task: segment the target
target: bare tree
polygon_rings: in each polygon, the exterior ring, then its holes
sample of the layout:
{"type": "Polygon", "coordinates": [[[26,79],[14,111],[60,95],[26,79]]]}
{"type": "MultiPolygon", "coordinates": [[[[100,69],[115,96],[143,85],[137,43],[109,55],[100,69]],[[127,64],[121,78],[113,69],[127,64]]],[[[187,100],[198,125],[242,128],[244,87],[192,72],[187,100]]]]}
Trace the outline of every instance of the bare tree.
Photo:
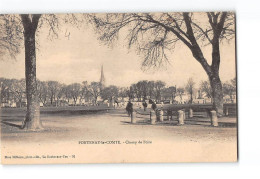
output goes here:
{"type": "Polygon", "coordinates": [[[43,104],[45,107],[48,97],[48,86],[47,82],[43,81],[41,81],[37,80],[37,89],[39,97],[39,99],[43,104]]]}
{"type": "Polygon", "coordinates": [[[81,85],[78,83],[74,83],[70,85],[69,84],[69,88],[71,96],[72,97],[74,101],[74,105],[76,105],[80,95],[81,91],[81,85]]]}
{"type": "Polygon", "coordinates": [[[20,15],[21,21],[22,19],[24,40],[25,54],[25,70],[26,82],[27,104],[27,108],[26,119],[25,119],[23,128],[26,127],[29,129],[33,129],[33,130],[42,128],[42,125],[40,119],[40,106],[38,100],[37,88],[36,69],[36,55],[35,38],[36,32],[41,15],[34,15],[22,14],[24,15],[20,15]]]}
{"type": "Polygon", "coordinates": [[[26,83],[27,105],[27,111],[25,119],[22,128],[26,128],[29,130],[37,130],[43,128],[40,119],[40,111],[39,98],[37,90],[36,69],[36,37],[39,33],[41,27],[49,28],[49,36],[58,37],[58,32],[59,26],[61,21],[65,23],[76,23],[77,21],[76,15],[73,14],[64,16],[60,15],[48,14],[44,15],[40,14],[25,14],[17,15],[14,14],[10,15],[0,15],[0,54],[2,59],[4,55],[8,54],[13,57],[18,54],[24,43],[25,55],[25,75],[26,83]]]}
{"type": "Polygon", "coordinates": [[[71,96],[71,92],[69,86],[70,85],[66,85],[62,88],[65,88],[63,89],[64,93],[64,96],[68,103],[69,103],[71,98],[73,98],[71,96]]]}
{"type": "Polygon", "coordinates": [[[14,79],[10,80],[10,87],[9,85],[10,93],[11,91],[15,99],[15,101],[17,101],[19,105],[18,107],[22,107],[22,100],[25,96],[25,79],[18,80],[14,79]]]}
{"type": "Polygon", "coordinates": [[[8,85],[8,80],[4,78],[0,78],[0,91],[1,89],[0,94],[0,104],[2,105],[3,102],[5,102],[8,94],[7,91],[8,86],[7,83],[8,85]]]}
{"type": "Polygon", "coordinates": [[[128,96],[127,93],[127,88],[123,87],[119,87],[119,92],[118,93],[119,97],[124,98],[128,96]]]}
{"type": "Polygon", "coordinates": [[[6,49],[12,57],[19,52],[22,42],[24,42],[25,52],[25,72],[26,82],[27,104],[27,109],[26,118],[24,124],[22,128],[26,127],[29,129],[36,130],[42,128],[41,124],[40,119],[39,107],[37,90],[36,71],[36,54],[35,39],[38,26],[41,15],[37,14],[33,15],[25,14],[20,15],[1,15],[1,29],[4,29],[1,32],[1,39],[1,50],[6,49]],[[4,43],[4,48],[2,47],[4,43]]]}
{"type": "Polygon", "coordinates": [[[129,88],[128,87],[126,92],[129,99],[134,99],[135,97],[135,90],[133,86],[131,85],[129,88]]]}
{"type": "Polygon", "coordinates": [[[16,58],[15,57],[19,52],[20,54],[20,50],[23,45],[22,43],[23,41],[23,30],[22,26],[21,21],[16,15],[1,15],[0,13],[0,60],[5,58],[6,57],[16,58]]]}
{"type": "Polygon", "coordinates": [[[148,84],[148,94],[150,99],[152,99],[154,97],[155,93],[155,82],[153,81],[149,81],[148,84]]]}
{"type": "Polygon", "coordinates": [[[127,36],[128,44],[129,48],[134,45],[135,45],[140,53],[144,54],[143,67],[151,66],[156,67],[160,67],[164,62],[168,62],[167,51],[173,51],[178,41],[185,45],[191,52],[195,60],[199,62],[207,74],[209,78],[212,89],[213,102],[213,106],[217,111],[219,115],[223,115],[223,97],[221,80],[219,76],[220,58],[220,42],[223,38],[229,40],[234,37],[234,22],[235,20],[234,13],[230,12],[221,12],[189,13],[186,12],[182,13],[143,13],[111,14],[95,14],[91,15],[96,29],[101,33],[100,40],[111,43],[118,38],[119,32],[126,27],[128,33],[127,36]],[[211,45],[212,49],[212,54],[211,59],[206,59],[201,48],[206,45],[211,45]]]}
{"type": "Polygon", "coordinates": [[[230,81],[233,87],[236,89],[237,84],[236,81],[237,81],[236,77],[232,79],[230,80],[232,81],[230,81]]]}
{"type": "Polygon", "coordinates": [[[140,97],[139,101],[141,101],[141,97],[144,101],[145,100],[147,99],[148,91],[148,81],[144,80],[142,81],[140,81],[136,83],[136,85],[138,92],[137,90],[138,96],[139,97],[140,97]]]}
{"type": "Polygon", "coordinates": [[[61,104],[61,100],[63,97],[64,95],[65,97],[65,91],[64,86],[67,86],[65,84],[61,84],[59,83],[56,93],[56,100],[55,98],[56,104],[55,102],[56,106],[60,106],[61,104]]]}
{"type": "Polygon", "coordinates": [[[129,95],[130,93],[134,99],[136,97],[138,101],[141,101],[142,94],[141,91],[141,84],[139,83],[135,83],[137,84],[132,84],[130,87],[129,95]]]}
{"type": "Polygon", "coordinates": [[[178,88],[177,89],[177,94],[180,98],[180,99],[182,103],[182,98],[185,92],[184,88],[180,87],[178,88]]]}
{"type": "Polygon", "coordinates": [[[97,103],[97,99],[100,95],[100,83],[98,82],[91,82],[91,83],[88,87],[88,89],[89,93],[93,96],[94,100],[94,104],[96,105],[97,103]]]}
{"type": "Polygon", "coordinates": [[[192,78],[189,78],[187,83],[185,89],[187,93],[188,95],[189,93],[190,98],[189,103],[193,104],[191,103],[193,103],[193,99],[195,87],[195,83],[192,78]]]}
{"type": "Polygon", "coordinates": [[[172,86],[171,86],[167,88],[164,88],[162,92],[162,96],[167,99],[171,99],[172,103],[174,102],[176,95],[176,87],[172,86]]]}
{"type": "Polygon", "coordinates": [[[87,98],[88,92],[88,82],[87,81],[83,81],[81,85],[80,96],[80,101],[81,105],[82,103],[83,98],[84,100],[87,98]]]}
{"type": "Polygon", "coordinates": [[[236,95],[236,78],[233,79],[229,81],[224,83],[223,86],[223,91],[224,95],[230,96],[229,97],[231,101],[231,103],[235,103],[234,102],[233,96],[236,95]]]}
{"type": "Polygon", "coordinates": [[[101,98],[104,100],[109,100],[110,102],[114,99],[118,97],[119,92],[119,88],[117,86],[111,85],[111,86],[104,88],[101,92],[101,98]]]}
{"type": "Polygon", "coordinates": [[[211,103],[212,101],[212,90],[210,84],[210,82],[208,81],[202,81],[200,84],[200,89],[201,91],[206,97],[211,99],[211,103]]]}
{"type": "Polygon", "coordinates": [[[53,105],[55,101],[57,94],[60,89],[61,85],[60,86],[59,82],[55,81],[49,81],[47,82],[48,88],[48,94],[50,101],[51,105],[53,105]]]}
{"type": "Polygon", "coordinates": [[[156,81],[155,84],[155,93],[156,101],[159,102],[160,102],[162,95],[162,91],[165,87],[166,84],[163,82],[159,80],[160,81],[156,81]]]}

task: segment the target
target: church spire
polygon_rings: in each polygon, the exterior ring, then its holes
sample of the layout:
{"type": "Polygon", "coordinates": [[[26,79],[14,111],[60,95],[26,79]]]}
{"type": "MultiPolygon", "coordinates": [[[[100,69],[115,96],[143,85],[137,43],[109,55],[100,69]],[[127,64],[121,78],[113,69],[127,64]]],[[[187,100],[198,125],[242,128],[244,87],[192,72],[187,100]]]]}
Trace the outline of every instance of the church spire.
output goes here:
{"type": "Polygon", "coordinates": [[[103,69],[103,65],[102,63],[101,70],[101,75],[100,82],[101,88],[104,88],[105,86],[105,79],[103,69]]]}

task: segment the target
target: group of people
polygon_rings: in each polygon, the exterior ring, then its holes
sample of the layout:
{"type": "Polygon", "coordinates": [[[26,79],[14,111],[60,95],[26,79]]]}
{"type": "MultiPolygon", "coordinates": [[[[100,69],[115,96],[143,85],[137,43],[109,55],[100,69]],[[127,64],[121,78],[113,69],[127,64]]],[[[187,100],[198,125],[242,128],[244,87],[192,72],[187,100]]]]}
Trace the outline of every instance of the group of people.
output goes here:
{"type": "MultiPolygon", "coordinates": [[[[133,110],[133,102],[132,104],[131,100],[129,100],[126,107],[126,110],[129,116],[132,114],[133,110]]],[[[152,110],[154,110],[154,112],[157,108],[157,106],[155,102],[151,100],[149,100],[149,103],[153,104],[151,106],[152,110]]],[[[147,102],[144,100],[142,104],[144,109],[145,112],[148,106],[147,102]]]]}

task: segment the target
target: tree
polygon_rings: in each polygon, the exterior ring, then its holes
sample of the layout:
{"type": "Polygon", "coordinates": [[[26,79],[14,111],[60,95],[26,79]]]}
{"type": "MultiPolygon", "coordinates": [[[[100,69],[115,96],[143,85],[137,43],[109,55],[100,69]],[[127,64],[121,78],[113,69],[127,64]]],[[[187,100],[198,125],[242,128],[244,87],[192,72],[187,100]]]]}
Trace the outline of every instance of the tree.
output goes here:
{"type": "Polygon", "coordinates": [[[77,83],[72,83],[74,84],[69,85],[69,87],[68,87],[70,91],[71,97],[72,97],[74,101],[74,105],[76,105],[81,92],[81,84],[77,83]]]}
{"type": "Polygon", "coordinates": [[[177,94],[180,98],[180,99],[182,103],[182,96],[183,96],[185,91],[184,88],[180,87],[178,88],[177,89],[177,94]]]}
{"type": "Polygon", "coordinates": [[[37,80],[37,89],[39,97],[39,99],[43,104],[45,107],[48,97],[48,86],[47,82],[43,81],[41,81],[37,80]]]}
{"type": "Polygon", "coordinates": [[[4,55],[8,54],[12,57],[19,53],[23,42],[25,51],[25,71],[26,87],[27,105],[27,109],[26,116],[22,128],[26,128],[29,130],[39,130],[43,128],[40,119],[40,111],[39,98],[37,90],[36,69],[36,34],[38,34],[40,28],[44,26],[49,27],[49,36],[54,35],[56,38],[58,35],[57,30],[60,24],[59,19],[61,19],[66,23],[73,23],[77,21],[76,15],[71,15],[72,17],[71,19],[69,15],[66,15],[66,18],[60,18],[56,15],[50,14],[43,15],[39,14],[35,14],[31,15],[27,14],[15,15],[0,15],[0,54],[2,59],[4,55]]]}
{"type": "Polygon", "coordinates": [[[60,106],[61,105],[60,101],[65,94],[65,93],[64,89],[65,91],[64,86],[67,86],[64,84],[60,84],[60,82],[56,92],[56,97],[55,102],[56,100],[56,106],[60,106]]]}
{"type": "Polygon", "coordinates": [[[160,102],[162,95],[162,91],[164,88],[166,84],[163,82],[159,80],[160,81],[156,81],[155,84],[155,93],[156,101],[159,102],[160,102]]]}
{"type": "Polygon", "coordinates": [[[22,100],[25,96],[25,79],[18,80],[16,79],[12,79],[11,81],[10,79],[10,84],[9,88],[12,93],[14,97],[16,102],[18,102],[19,106],[17,107],[22,107],[22,100]]]}
{"type": "Polygon", "coordinates": [[[0,104],[2,105],[3,102],[6,102],[7,98],[9,94],[8,93],[8,89],[7,91],[8,87],[8,79],[2,78],[0,78],[0,91],[1,89],[0,93],[1,91],[0,96],[0,104]]]}
{"type": "Polygon", "coordinates": [[[22,34],[23,30],[22,28],[21,21],[18,16],[12,15],[1,15],[0,13],[0,60],[3,59],[10,57],[13,58],[19,53],[20,53],[20,50],[23,45],[22,43],[23,39],[23,35],[22,34]]]}
{"type": "Polygon", "coordinates": [[[138,92],[140,95],[139,94],[140,98],[143,98],[143,100],[147,99],[148,89],[148,81],[144,80],[143,81],[139,81],[136,85],[138,89],[138,92]]]}
{"type": "Polygon", "coordinates": [[[171,99],[173,104],[174,101],[176,96],[176,87],[172,86],[171,86],[167,88],[164,88],[162,92],[162,96],[167,99],[171,99]]]}
{"type": "Polygon", "coordinates": [[[108,87],[106,87],[101,91],[101,95],[100,95],[103,100],[106,100],[113,101],[111,100],[117,98],[119,94],[119,90],[118,87],[117,87],[113,85],[112,85],[108,87]]]}
{"type": "Polygon", "coordinates": [[[236,77],[232,79],[230,80],[232,81],[230,81],[233,87],[236,89],[236,84],[237,86],[236,81],[236,77]]]}
{"type": "Polygon", "coordinates": [[[23,31],[24,36],[25,58],[25,69],[26,83],[27,105],[27,110],[26,117],[23,128],[26,126],[29,129],[38,129],[42,128],[42,125],[40,119],[40,106],[38,100],[37,88],[36,71],[36,57],[35,36],[36,32],[41,15],[31,15],[31,18],[28,14],[19,15],[21,16],[22,21],[24,32],[23,31]]]}
{"type": "Polygon", "coordinates": [[[223,99],[222,84],[219,76],[220,60],[220,41],[223,39],[231,40],[234,36],[235,29],[234,25],[235,20],[234,13],[230,12],[217,12],[189,13],[185,12],[183,13],[148,13],[106,14],[92,15],[93,23],[100,34],[100,40],[110,43],[117,39],[120,31],[125,28],[124,32],[128,32],[127,37],[129,48],[135,45],[139,53],[144,54],[144,59],[142,64],[143,68],[152,66],[156,68],[161,66],[165,62],[169,62],[167,55],[167,51],[173,51],[176,44],[179,41],[186,46],[193,56],[196,61],[200,63],[209,78],[212,90],[213,106],[220,116],[223,114],[223,99]],[[206,59],[203,52],[202,47],[206,45],[211,45],[212,49],[211,55],[211,59],[206,59]]]}
{"type": "Polygon", "coordinates": [[[36,73],[36,55],[35,40],[35,36],[41,15],[37,14],[33,15],[23,14],[18,16],[16,15],[1,15],[1,28],[5,30],[2,31],[1,37],[7,37],[1,39],[1,47],[3,43],[7,44],[4,49],[8,51],[11,56],[13,56],[18,53],[21,46],[22,38],[24,42],[25,52],[25,75],[26,79],[27,107],[27,111],[25,120],[22,128],[26,127],[29,129],[36,130],[42,128],[40,121],[40,116],[38,98],[37,90],[36,73]],[[21,37],[23,33],[23,38],[21,37]]]}
{"type": "Polygon", "coordinates": [[[88,89],[89,93],[93,96],[94,100],[94,104],[96,105],[97,103],[97,99],[100,95],[100,83],[98,82],[91,82],[91,83],[88,87],[88,89]]]}
{"type": "Polygon", "coordinates": [[[201,91],[206,97],[211,99],[212,102],[212,90],[210,84],[210,82],[208,81],[202,81],[200,84],[200,89],[201,91]]]}
{"type": "Polygon", "coordinates": [[[88,97],[88,82],[87,81],[83,81],[81,85],[80,96],[80,102],[82,105],[82,101],[84,98],[85,102],[88,97]]]}
{"type": "Polygon", "coordinates": [[[193,103],[193,98],[195,87],[195,83],[192,78],[189,78],[187,83],[185,89],[187,93],[188,95],[189,93],[190,98],[189,103],[193,104],[191,103],[193,103]]]}
{"type": "Polygon", "coordinates": [[[59,82],[55,81],[49,81],[47,82],[48,88],[48,94],[50,101],[51,105],[53,105],[53,104],[56,100],[56,98],[61,87],[61,84],[59,82]]]}
{"type": "Polygon", "coordinates": [[[129,89],[128,87],[126,92],[129,99],[134,99],[135,97],[135,90],[133,86],[132,84],[129,89]]]}
{"type": "Polygon", "coordinates": [[[67,85],[63,86],[64,90],[63,88],[64,94],[64,96],[68,103],[69,103],[69,102],[72,97],[71,98],[71,93],[69,85],[67,85]]]}
{"type": "Polygon", "coordinates": [[[128,96],[128,89],[124,87],[120,87],[122,88],[119,88],[119,90],[118,94],[119,92],[118,96],[122,98],[122,99],[128,96]]]}
{"type": "Polygon", "coordinates": [[[235,78],[231,80],[230,81],[223,84],[223,91],[224,95],[225,95],[229,96],[232,103],[234,102],[233,96],[236,94],[236,78],[235,78]]]}
{"type": "Polygon", "coordinates": [[[139,83],[135,83],[137,84],[133,84],[130,86],[130,90],[129,93],[131,96],[131,97],[135,98],[135,97],[139,100],[137,101],[141,101],[142,94],[141,91],[141,84],[139,83]]]}
{"type": "Polygon", "coordinates": [[[155,94],[154,95],[155,91],[155,82],[153,81],[149,81],[148,84],[148,94],[150,99],[152,99],[153,98],[155,94]]]}

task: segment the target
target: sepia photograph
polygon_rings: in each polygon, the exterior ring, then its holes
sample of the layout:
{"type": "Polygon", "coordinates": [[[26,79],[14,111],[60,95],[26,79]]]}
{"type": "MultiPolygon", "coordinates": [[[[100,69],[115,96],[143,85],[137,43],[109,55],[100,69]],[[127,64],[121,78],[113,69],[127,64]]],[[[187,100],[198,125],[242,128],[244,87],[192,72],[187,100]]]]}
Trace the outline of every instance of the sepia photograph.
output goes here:
{"type": "Polygon", "coordinates": [[[238,119],[236,41],[236,13],[231,11],[207,12],[164,12],[108,13],[0,14],[0,90],[1,164],[45,164],[90,163],[164,163],[187,162],[238,162],[238,119]]]}

